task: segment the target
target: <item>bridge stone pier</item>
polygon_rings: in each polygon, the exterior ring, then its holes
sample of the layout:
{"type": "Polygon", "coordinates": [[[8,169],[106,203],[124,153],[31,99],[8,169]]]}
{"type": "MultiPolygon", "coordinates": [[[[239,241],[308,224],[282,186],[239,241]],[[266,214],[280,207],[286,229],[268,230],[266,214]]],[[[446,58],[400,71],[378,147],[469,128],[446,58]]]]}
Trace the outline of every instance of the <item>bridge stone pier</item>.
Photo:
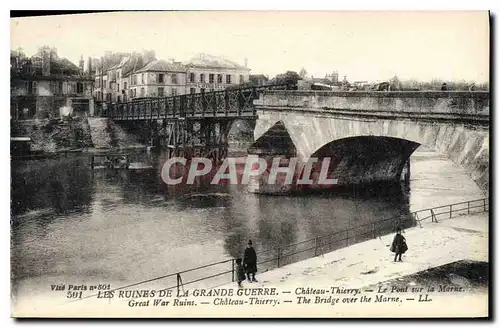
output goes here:
{"type": "Polygon", "coordinates": [[[338,186],[363,184],[384,181],[399,181],[402,175],[408,177],[410,156],[420,145],[424,145],[446,156],[456,164],[464,167],[480,188],[488,195],[489,185],[489,92],[331,92],[297,91],[267,91],[253,102],[258,116],[254,133],[255,142],[248,150],[249,156],[264,158],[269,166],[274,157],[283,157],[280,166],[286,166],[293,157],[297,158],[293,181],[290,185],[285,183],[269,184],[269,169],[258,176],[252,177],[248,186],[251,192],[277,194],[311,188],[330,188],[338,186]],[[330,158],[326,176],[334,182],[322,185],[318,179],[321,163],[313,163],[310,175],[313,184],[301,184],[297,183],[307,170],[307,162],[316,157],[320,161],[326,157],[330,158]]]}

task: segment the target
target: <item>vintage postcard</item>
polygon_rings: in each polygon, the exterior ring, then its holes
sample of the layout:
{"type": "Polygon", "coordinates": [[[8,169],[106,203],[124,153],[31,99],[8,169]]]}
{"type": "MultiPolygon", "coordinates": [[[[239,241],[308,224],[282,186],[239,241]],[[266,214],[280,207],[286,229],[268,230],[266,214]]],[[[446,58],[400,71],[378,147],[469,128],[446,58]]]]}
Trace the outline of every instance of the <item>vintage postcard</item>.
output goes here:
{"type": "Polygon", "coordinates": [[[486,11],[252,11],[139,11],[25,17],[12,13],[10,61],[11,231],[11,317],[188,318],[268,318],[489,317],[490,97],[490,14],[486,11]]]}

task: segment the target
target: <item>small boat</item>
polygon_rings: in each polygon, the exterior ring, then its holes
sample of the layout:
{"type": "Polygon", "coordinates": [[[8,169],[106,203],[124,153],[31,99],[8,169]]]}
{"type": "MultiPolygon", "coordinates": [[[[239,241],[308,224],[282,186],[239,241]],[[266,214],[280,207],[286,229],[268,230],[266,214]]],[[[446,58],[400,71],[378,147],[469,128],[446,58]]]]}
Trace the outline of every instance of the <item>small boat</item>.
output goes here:
{"type": "Polygon", "coordinates": [[[126,154],[98,154],[90,156],[90,165],[92,169],[128,169],[130,164],[129,160],[129,156],[126,154]]]}

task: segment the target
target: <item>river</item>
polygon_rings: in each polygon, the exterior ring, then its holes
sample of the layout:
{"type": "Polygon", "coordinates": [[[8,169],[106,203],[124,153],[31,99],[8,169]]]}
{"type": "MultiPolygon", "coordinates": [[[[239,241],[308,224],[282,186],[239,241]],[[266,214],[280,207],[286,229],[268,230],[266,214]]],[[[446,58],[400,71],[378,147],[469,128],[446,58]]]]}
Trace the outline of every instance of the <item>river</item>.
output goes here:
{"type": "MultiPolygon", "coordinates": [[[[270,249],[277,245],[286,245],[362,224],[384,219],[424,208],[485,197],[481,191],[463,169],[444,157],[427,149],[418,149],[411,158],[411,179],[408,187],[378,188],[369,191],[348,193],[329,193],[289,197],[249,194],[242,185],[212,185],[200,183],[190,187],[167,187],[158,175],[165,159],[163,155],[150,157],[154,168],[137,171],[90,170],[88,156],[81,155],[65,158],[18,162],[13,163],[11,189],[12,210],[11,225],[11,277],[14,296],[31,295],[47,292],[51,283],[111,283],[116,287],[232,257],[240,257],[248,239],[252,239],[257,251],[270,249]]],[[[165,286],[171,282],[158,281],[157,286],[165,286]]],[[[201,273],[208,274],[210,269],[201,273]]]]}

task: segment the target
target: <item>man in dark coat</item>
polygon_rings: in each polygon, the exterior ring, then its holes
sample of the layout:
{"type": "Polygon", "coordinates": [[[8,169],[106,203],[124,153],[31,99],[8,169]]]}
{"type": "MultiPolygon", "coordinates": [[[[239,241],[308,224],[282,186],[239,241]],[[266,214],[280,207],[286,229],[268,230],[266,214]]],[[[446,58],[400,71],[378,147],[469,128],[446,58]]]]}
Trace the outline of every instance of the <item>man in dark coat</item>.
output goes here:
{"type": "Polygon", "coordinates": [[[401,231],[399,227],[395,236],[391,246],[391,251],[395,253],[394,261],[395,263],[397,259],[399,256],[399,261],[402,261],[401,256],[402,258],[402,254],[406,252],[408,248],[406,242],[405,238],[401,235],[401,231]]]}
{"type": "Polygon", "coordinates": [[[245,250],[244,255],[243,261],[249,282],[258,282],[255,278],[255,274],[257,271],[257,256],[252,244],[252,240],[249,240],[247,247],[245,250]]]}

